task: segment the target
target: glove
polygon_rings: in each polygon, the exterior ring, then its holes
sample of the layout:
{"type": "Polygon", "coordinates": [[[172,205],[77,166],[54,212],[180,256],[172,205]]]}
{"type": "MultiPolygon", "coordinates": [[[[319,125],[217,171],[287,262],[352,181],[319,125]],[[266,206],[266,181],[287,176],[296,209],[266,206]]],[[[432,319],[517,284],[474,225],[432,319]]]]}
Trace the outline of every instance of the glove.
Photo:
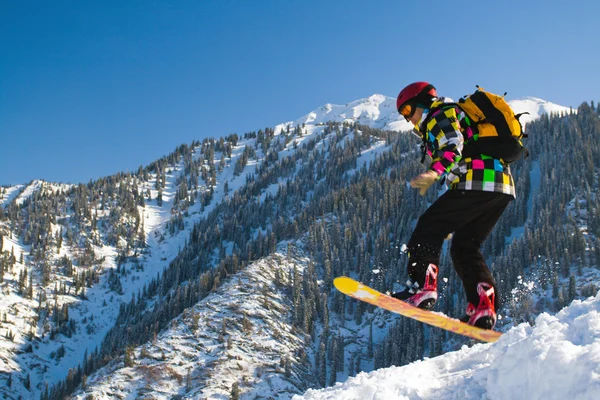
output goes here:
{"type": "Polygon", "coordinates": [[[438,175],[434,170],[430,170],[413,178],[410,182],[411,187],[419,189],[419,195],[424,196],[431,185],[438,180],[438,175]]]}

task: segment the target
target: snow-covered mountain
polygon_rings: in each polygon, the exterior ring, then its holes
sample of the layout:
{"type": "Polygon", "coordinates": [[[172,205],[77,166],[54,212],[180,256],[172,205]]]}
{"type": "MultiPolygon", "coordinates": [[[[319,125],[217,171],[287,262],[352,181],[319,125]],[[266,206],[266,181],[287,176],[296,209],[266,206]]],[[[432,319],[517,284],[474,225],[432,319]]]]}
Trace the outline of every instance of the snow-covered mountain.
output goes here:
{"type": "MultiPolygon", "coordinates": [[[[194,143],[134,174],[121,174],[87,185],[61,185],[41,181],[0,189],[0,208],[8,219],[0,220],[2,271],[0,302],[0,392],[6,399],[51,397],[47,392],[57,385],[62,390],[81,383],[77,398],[226,398],[236,390],[244,396],[284,398],[322,384],[314,373],[319,356],[320,336],[343,347],[342,371],[334,371],[329,381],[345,380],[359,370],[372,370],[375,362],[362,351],[382,338],[395,319],[392,315],[376,311],[365,320],[346,320],[332,314],[330,325],[303,329],[313,323],[307,317],[290,325],[301,309],[317,306],[291,303],[290,296],[303,271],[314,267],[303,251],[311,247],[306,232],[295,232],[299,242],[282,241],[274,248],[274,230],[283,238],[287,229],[299,229],[284,223],[301,215],[328,187],[332,170],[348,181],[394,147],[392,136],[386,133],[362,134],[353,123],[386,130],[407,130],[411,128],[396,112],[394,98],[376,95],[341,106],[327,105],[293,121],[246,135],[194,143]],[[98,353],[107,335],[131,335],[119,328],[153,315],[161,315],[150,328],[146,325],[134,332],[146,335],[151,328],[156,335],[144,344],[129,345],[124,355],[114,349],[100,360],[98,353]],[[247,265],[238,261],[249,254],[269,254],[247,265]],[[177,270],[180,264],[193,265],[201,273],[177,270]],[[295,190],[303,195],[287,203],[286,194],[295,190]],[[200,248],[189,247],[200,237],[200,248]],[[182,253],[191,253],[193,257],[182,259],[182,253]],[[181,298],[181,304],[164,306],[181,298]],[[377,327],[370,334],[369,323],[377,327]],[[132,316],[132,309],[143,310],[132,316]],[[323,333],[330,328],[337,334],[323,333]]],[[[512,103],[517,112],[529,111],[533,120],[543,112],[562,113],[569,109],[529,97],[512,103]]],[[[301,283],[306,291],[328,284],[322,279],[308,282],[309,274],[301,283]]],[[[319,303],[327,302],[327,294],[320,293],[319,303]]],[[[327,215],[314,219],[332,222],[327,215]]],[[[326,312],[314,310],[322,320],[326,312]]]]}
{"type": "MultiPolygon", "coordinates": [[[[298,119],[277,126],[275,131],[284,129],[289,125],[293,126],[305,124],[318,125],[329,121],[342,122],[355,122],[378,129],[398,131],[406,131],[412,129],[412,125],[399,115],[396,109],[396,99],[378,93],[367,98],[361,99],[342,105],[326,104],[298,119]]],[[[522,99],[509,100],[508,102],[516,113],[529,113],[522,116],[521,121],[525,124],[538,118],[541,114],[566,113],[570,111],[569,107],[562,106],[534,97],[527,97],[522,99]]]]}
{"type": "Polygon", "coordinates": [[[317,125],[325,123],[329,121],[342,122],[355,122],[375,128],[387,130],[409,130],[409,124],[398,113],[395,107],[395,99],[380,94],[376,94],[366,98],[353,101],[344,105],[340,105],[326,104],[296,120],[281,124],[276,127],[276,131],[289,125],[293,126],[306,124],[317,125]]]}

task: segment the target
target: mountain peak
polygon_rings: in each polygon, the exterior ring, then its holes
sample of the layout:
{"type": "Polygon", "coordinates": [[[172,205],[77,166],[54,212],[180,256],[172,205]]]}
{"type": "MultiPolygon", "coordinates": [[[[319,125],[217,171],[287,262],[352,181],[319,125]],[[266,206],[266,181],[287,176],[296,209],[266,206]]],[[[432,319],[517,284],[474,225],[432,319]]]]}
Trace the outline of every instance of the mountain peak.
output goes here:
{"type": "Polygon", "coordinates": [[[365,99],[366,100],[370,102],[379,103],[381,103],[388,99],[389,97],[379,94],[374,94],[365,99]]]}
{"type": "Polygon", "coordinates": [[[543,114],[569,113],[572,109],[569,107],[561,106],[539,98],[533,97],[524,97],[524,98],[512,100],[508,101],[508,102],[516,113],[528,113],[521,116],[520,121],[525,124],[537,119],[543,114]]]}

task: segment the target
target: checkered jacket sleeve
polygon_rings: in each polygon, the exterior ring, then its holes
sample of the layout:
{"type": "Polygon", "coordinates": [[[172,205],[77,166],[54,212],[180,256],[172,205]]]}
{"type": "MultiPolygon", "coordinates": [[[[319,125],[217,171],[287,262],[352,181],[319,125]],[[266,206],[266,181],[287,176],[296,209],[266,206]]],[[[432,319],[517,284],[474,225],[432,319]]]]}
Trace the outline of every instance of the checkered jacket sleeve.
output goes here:
{"type": "Polygon", "coordinates": [[[432,160],[431,169],[440,176],[449,172],[455,164],[460,160],[464,142],[465,139],[462,132],[459,120],[459,115],[463,114],[457,107],[449,107],[434,112],[428,120],[425,133],[427,142],[431,144],[430,148],[432,160]]]}

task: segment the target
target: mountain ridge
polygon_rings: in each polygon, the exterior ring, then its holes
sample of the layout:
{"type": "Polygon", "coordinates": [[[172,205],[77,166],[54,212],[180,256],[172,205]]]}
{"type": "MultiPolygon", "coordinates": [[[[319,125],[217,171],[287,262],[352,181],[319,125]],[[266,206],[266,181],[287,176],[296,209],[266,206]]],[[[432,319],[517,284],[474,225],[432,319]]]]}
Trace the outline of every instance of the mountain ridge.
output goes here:
{"type": "MultiPolygon", "coordinates": [[[[396,99],[380,94],[375,94],[368,97],[352,101],[343,105],[337,105],[328,103],[311,111],[298,119],[276,125],[276,133],[291,125],[292,127],[305,124],[323,124],[329,121],[340,122],[355,122],[375,128],[384,130],[403,131],[409,131],[414,127],[409,123],[395,109],[396,99]]],[[[521,120],[525,124],[539,118],[541,114],[562,113],[570,112],[571,108],[563,106],[535,97],[526,97],[519,99],[507,100],[516,114],[526,112],[530,113],[522,116],[521,120]]]]}

